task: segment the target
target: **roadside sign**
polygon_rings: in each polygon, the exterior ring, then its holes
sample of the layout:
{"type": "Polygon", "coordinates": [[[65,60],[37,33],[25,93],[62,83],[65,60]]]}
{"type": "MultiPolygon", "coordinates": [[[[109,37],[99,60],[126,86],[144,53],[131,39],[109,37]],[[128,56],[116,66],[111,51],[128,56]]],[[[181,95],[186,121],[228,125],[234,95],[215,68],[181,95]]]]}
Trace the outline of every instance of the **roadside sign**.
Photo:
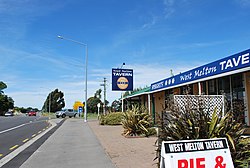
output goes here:
{"type": "Polygon", "coordinates": [[[101,104],[99,103],[98,102],[97,107],[100,108],[101,104]]]}
{"type": "Polygon", "coordinates": [[[194,140],[172,141],[163,141],[161,149],[161,157],[160,168],[234,168],[228,144],[226,138],[216,138],[214,139],[202,139],[194,140]]]}
{"type": "Polygon", "coordinates": [[[78,113],[82,113],[83,109],[80,105],[78,108],[78,113]]]}

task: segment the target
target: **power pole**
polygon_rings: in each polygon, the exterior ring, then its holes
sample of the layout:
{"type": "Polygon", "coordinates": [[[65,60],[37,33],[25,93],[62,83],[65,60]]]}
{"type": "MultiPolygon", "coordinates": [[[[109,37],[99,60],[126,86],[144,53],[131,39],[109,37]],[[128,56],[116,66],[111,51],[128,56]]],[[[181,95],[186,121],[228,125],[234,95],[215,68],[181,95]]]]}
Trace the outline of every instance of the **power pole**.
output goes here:
{"type": "Polygon", "coordinates": [[[103,112],[104,116],[106,113],[106,85],[107,79],[105,78],[104,77],[103,84],[99,85],[104,87],[104,99],[103,112]]]}

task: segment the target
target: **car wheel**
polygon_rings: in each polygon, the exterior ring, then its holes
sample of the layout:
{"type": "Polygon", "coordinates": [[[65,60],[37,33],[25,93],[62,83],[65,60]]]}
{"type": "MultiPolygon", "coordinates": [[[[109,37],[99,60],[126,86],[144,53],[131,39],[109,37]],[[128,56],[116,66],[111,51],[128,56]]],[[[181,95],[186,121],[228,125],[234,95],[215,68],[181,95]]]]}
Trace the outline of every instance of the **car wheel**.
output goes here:
{"type": "Polygon", "coordinates": [[[74,116],[75,119],[76,115],[76,113],[74,116]]]}
{"type": "Polygon", "coordinates": [[[67,116],[64,114],[63,113],[62,118],[65,118],[67,116]]]}
{"type": "Polygon", "coordinates": [[[72,116],[69,116],[69,118],[72,118],[72,116]]]}
{"type": "Polygon", "coordinates": [[[61,116],[56,116],[58,118],[61,116]]]}

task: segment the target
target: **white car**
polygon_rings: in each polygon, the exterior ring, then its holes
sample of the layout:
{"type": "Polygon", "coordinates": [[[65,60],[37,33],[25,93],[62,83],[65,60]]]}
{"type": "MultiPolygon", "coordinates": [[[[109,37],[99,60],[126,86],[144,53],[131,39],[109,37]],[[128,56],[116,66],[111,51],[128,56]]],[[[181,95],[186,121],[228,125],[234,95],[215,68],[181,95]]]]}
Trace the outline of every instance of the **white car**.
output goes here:
{"type": "Polygon", "coordinates": [[[6,112],[4,116],[6,116],[4,117],[14,116],[14,113],[10,111],[6,112]]]}
{"type": "Polygon", "coordinates": [[[69,116],[71,118],[72,117],[76,117],[76,116],[78,112],[76,112],[72,109],[64,109],[66,110],[59,111],[58,110],[55,114],[58,119],[59,117],[66,118],[64,117],[69,116]]]}

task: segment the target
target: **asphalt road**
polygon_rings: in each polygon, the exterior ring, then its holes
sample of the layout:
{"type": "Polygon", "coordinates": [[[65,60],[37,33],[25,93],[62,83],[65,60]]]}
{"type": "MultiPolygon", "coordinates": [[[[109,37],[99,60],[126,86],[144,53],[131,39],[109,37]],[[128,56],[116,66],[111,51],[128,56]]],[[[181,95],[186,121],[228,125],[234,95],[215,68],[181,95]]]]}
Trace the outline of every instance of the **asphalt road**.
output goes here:
{"type": "Polygon", "coordinates": [[[0,117],[0,159],[7,155],[19,147],[33,138],[47,129],[50,125],[48,122],[48,118],[46,117],[34,116],[16,116],[12,117],[0,117]]]}

